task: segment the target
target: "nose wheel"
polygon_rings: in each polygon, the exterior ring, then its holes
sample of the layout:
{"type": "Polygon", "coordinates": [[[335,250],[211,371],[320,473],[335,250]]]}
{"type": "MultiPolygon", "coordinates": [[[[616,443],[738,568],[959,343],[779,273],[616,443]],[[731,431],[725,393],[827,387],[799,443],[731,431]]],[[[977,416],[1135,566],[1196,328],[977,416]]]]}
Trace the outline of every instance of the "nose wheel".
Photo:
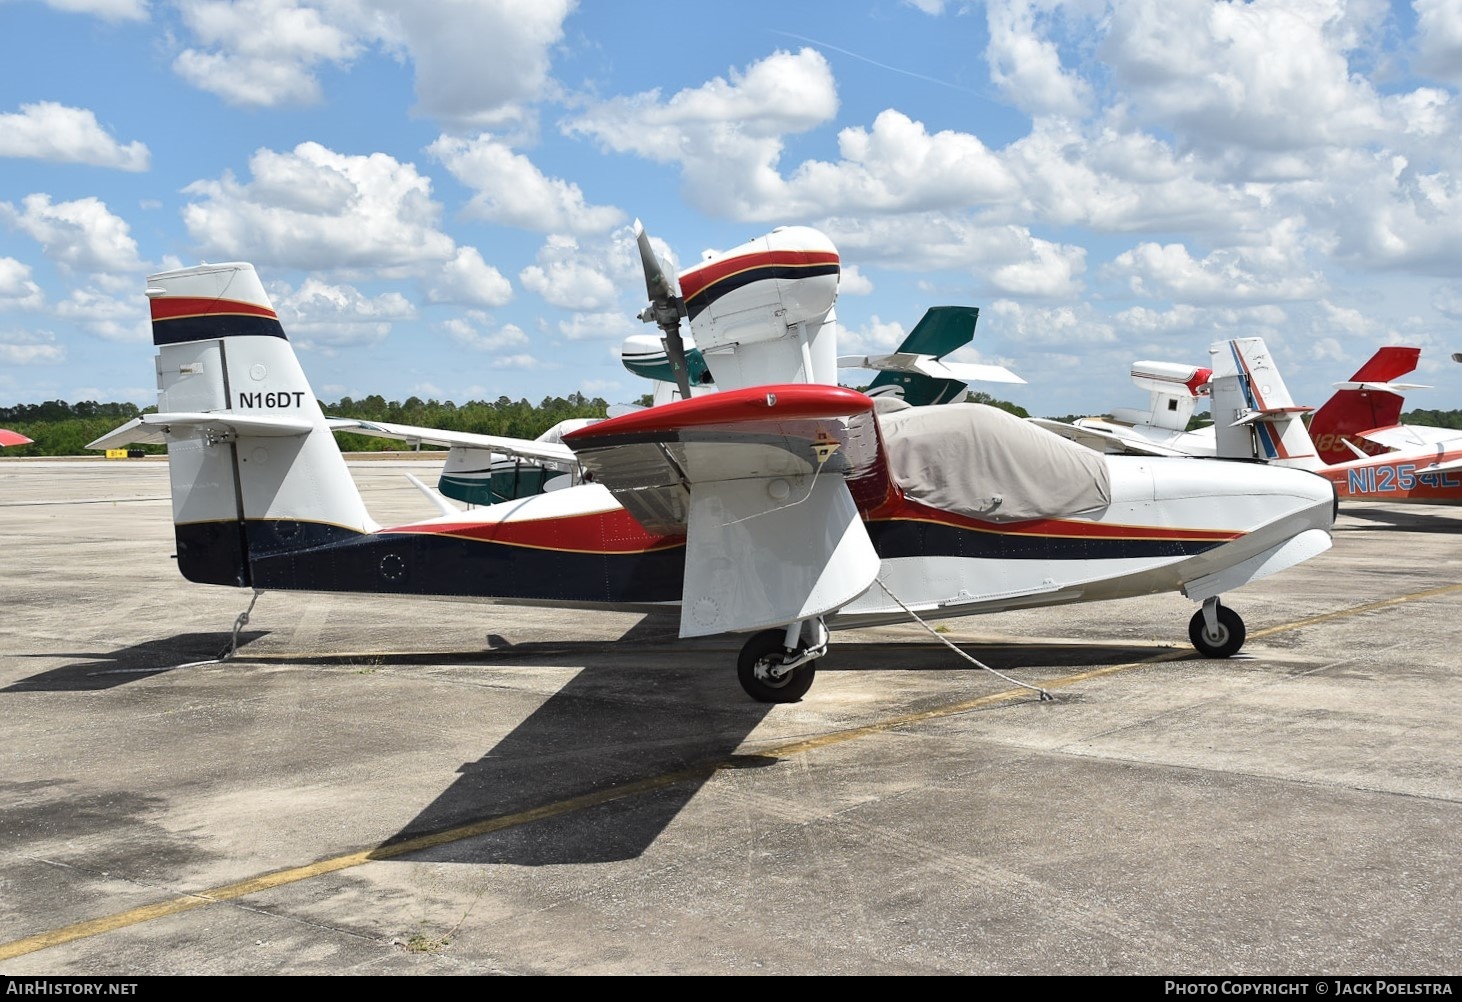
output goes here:
{"type": "Polygon", "coordinates": [[[1229,658],[1242,648],[1246,638],[1246,630],[1242,618],[1231,609],[1220,604],[1217,599],[1208,599],[1190,621],[1189,634],[1192,644],[1199,653],[1208,658],[1229,658]]]}

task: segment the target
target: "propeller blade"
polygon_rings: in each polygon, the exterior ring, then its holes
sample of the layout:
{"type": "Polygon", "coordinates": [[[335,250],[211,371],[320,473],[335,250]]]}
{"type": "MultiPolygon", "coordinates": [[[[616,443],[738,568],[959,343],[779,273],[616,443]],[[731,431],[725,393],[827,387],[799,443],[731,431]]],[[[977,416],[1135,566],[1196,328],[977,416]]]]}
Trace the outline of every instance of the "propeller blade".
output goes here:
{"type": "Polygon", "coordinates": [[[635,220],[636,236],[650,306],[638,316],[644,322],[654,322],[662,330],[664,347],[682,399],[691,399],[686,358],[679,319],[687,314],[683,301],[676,293],[670,275],[654,253],[647,232],[640,221],[635,220]]]}

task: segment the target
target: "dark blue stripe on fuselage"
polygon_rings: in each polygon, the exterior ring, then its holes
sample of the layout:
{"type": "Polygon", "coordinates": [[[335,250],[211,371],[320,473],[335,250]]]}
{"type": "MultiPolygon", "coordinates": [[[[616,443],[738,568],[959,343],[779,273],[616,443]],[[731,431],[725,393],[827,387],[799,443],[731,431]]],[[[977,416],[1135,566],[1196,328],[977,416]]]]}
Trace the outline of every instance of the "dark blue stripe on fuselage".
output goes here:
{"type": "Polygon", "coordinates": [[[978,531],[938,522],[896,519],[866,523],[869,535],[880,558],[943,556],[989,559],[1075,561],[1105,559],[1187,557],[1203,553],[1222,545],[1224,541],[1159,538],[1115,538],[1091,536],[1059,536],[978,531]]]}
{"type": "Polygon", "coordinates": [[[704,310],[722,296],[756,282],[775,279],[795,280],[824,275],[838,275],[840,266],[835,263],[810,265],[774,265],[750,269],[727,276],[712,283],[686,301],[687,316],[692,321],[704,310]]]}
{"type": "MultiPolygon", "coordinates": [[[[601,553],[539,549],[440,534],[392,533],[363,534],[333,526],[284,520],[253,520],[247,523],[249,584],[258,589],[319,591],[610,603],[677,602],[682,592],[685,546],[647,552],[601,553]]],[[[987,559],[1076,561],[1124,558],[1178,558],[1196,555],[1223,545],[1221,541],[1046,536],[977,531],[934,522],[891,520],[866,523],[879,558],[946,556],[987,559]]],[[[243,583],[235,522],[212,522],[176,526],[181,570],[190,581],[236,585],[243,583]]]]}
{"type": "Polygon", "coordinates": [[[234,336],[267,336],[285,339],[285,332],[277,319],[245,314],[222,313],[155,320],[152,323],[154,344],[158,346],[209,340],[234,336]]]}

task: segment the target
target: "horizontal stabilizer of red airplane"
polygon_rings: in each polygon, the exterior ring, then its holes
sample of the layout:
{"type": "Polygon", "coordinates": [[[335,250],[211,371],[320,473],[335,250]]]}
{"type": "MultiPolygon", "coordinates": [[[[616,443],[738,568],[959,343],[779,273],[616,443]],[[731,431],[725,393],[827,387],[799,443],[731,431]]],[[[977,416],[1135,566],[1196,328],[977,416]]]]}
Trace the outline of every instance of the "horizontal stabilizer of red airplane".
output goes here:
{"type": "Polygon", "coordinates": [[[33,440],[16,432],[6,429],[0,428],[0,447],[25,445],[26,444],[31,444],[33,440]]]}

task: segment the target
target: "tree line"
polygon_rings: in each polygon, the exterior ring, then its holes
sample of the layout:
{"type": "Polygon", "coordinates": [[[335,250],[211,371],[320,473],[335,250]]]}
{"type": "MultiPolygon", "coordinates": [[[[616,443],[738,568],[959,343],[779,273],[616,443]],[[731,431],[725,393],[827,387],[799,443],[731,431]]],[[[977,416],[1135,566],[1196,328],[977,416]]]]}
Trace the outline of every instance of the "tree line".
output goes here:
{"type": "MultiPolygon", "coordinates": [[[[388,401],[378,394],[356,399],[345,397],[334,403],[320,402],[326,415],[529,440],[563,420],[606,417],[608,404],[601,398],[574,393],[566,397],[546,397],[537,404],[502,396],[495,401],[470,401],[464,404],[410,397],[403,401],[388,401]]],[[[141,408],[129,403],[49,402],[0,407],[0,425],[33,439],[31,444],[0,449],[0,456],[95,456],[85,446],[130,419],[156,411],[156,407],[141,408]]],[[[1462,430],[1462,410],[1417,409],[1402,414],[1403,423],[1462,430]]],[[[344,452],[399,451],[406,447],[398,440],[343,433],[336,435],[344,452]]],[[[1030,416],[1024,408],[981,392],[969,392],[965,400],[998,407],[1020,417],[1030,416]]],[[[1209,414],[1194,415],[1189,428],[1211,422],[1209,414]]],[[[164,453],[164,446],[140,446],[144,453],[164,453]]],[[[648,405],[651,398],[646,394],[638,403],[648,405]]],[[[1083,414],[1056,419],[1070,422],[1083,414]]]]}
{"type": "MultiPolygon", "coordinates": [[[[423,400],[414,396],[398,403],[374,394],[358,400],[346,396],[334,403],[320,402],[326,415],[530,440],[559,422],[573,418],[605,417],[609,405],[601,398],[574,393],[566,397],[545,397],[538,405],[501,395],[496,401],[471,401],[460,405],[451,401],[423,400]]],[[[146,413],[156,412],[156,406],[143,409],[128,403],[113,403],[48,401],[0,408],[0,425],[34,440],[31,444],[0,449],[0,456],[97,456],[85,446],[123,423],[146,413]]],[[[406,448],[400,440],[341,433],[337,437],[344,451],[397,451],[406,448]]],[[[134,446],[145,453],[164,453],[164,446],[134,446]]]]}

